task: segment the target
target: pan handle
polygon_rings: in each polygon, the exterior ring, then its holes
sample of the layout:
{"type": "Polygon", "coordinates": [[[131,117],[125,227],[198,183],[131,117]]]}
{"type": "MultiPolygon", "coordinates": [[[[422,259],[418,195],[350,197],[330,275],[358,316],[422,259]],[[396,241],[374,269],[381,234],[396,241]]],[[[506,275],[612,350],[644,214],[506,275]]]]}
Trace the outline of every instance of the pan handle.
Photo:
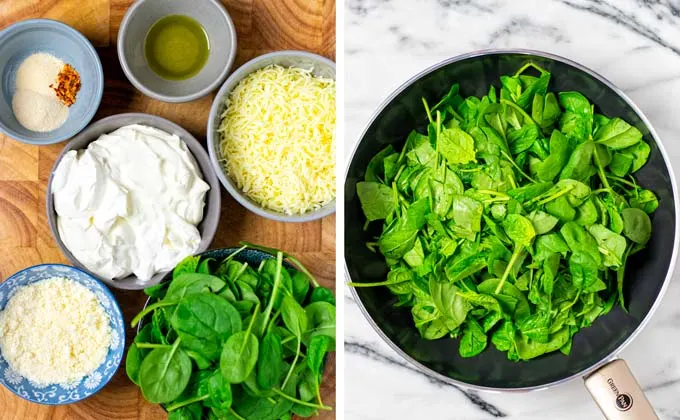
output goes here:
{"type": "Polygon", "coordinates": [[[604,415],[609,420],[658,420],[656,413],[645,396],[643,391],[624,360],[620,359],[615,359],[599,369],[584,379],[586,387],[604,415]]]}

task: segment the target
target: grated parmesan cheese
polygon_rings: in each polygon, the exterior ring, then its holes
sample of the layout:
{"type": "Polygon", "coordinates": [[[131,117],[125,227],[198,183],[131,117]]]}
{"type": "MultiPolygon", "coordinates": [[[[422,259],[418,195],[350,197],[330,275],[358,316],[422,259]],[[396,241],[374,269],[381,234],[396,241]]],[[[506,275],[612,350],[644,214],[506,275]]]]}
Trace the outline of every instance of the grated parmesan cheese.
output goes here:
{"type": "Polygon", "coordinates": [[[70,384],[94,371],[106,358],[112,335],[109,318],[94,294],[89,289],[73,280],[55,277],[20,288],[9,301],[4,311],[0,312],[0,350],[11,368],[24,377],[38,385],[61,384],[70,384]]]}
{"type": "Polygon", "coordinates": [[[301,214],[318,209],[335,198],[335,81],[316,77],[308,70],[272,65],[259,70],[244,78],[229,95],[219,131],[222,136],[220,147],[228,175],[246,195],[264,207],[286,214],[301,214]]]}

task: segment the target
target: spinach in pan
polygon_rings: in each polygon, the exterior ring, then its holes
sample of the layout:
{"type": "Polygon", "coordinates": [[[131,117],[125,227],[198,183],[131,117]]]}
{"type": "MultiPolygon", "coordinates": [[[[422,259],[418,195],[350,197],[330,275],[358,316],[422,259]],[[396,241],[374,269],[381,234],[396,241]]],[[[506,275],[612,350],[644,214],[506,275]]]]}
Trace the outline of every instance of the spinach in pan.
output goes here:
{"type": "Polygon", "coordinates": [[[319,286],[308,270],[293,257],[279,251],[246,243],[241,250],[249,247],[271,253],[275,258],[265,260],[258,268],[234,260],[235,253],[222,261],[189,256],[175,268],[171,281],[144,290],[156,300],[132,320],[133,327],[143,318],[148,319],[127,352],[126,371],[131,380],[140,387],[145,398],[151,402],[162,404],[169,414],[169,419],[189,419],[270,420],[289,419],[294,415],[309,417],[321,410],[330,410],[322,401],[320,391],[325,355],[335,349],[335,298],[330,290],[319,286]],[[297,269],[288,269],[282,264],[285,257],[297,269]]]}
{"type": "Polygon", "coordinates": [[[401,150],[388,146],[370,161],[363,181],[355,187],[368,223],[381,223],[381,234],[366,246],[384,256],[390,270],[384,283],[350,283],[355,287],[388,287],[398,298],[397,305],[410,307],[415,326],[425,339],[460,338],[460,356],[473,357],[492,344],[514,361],[527,360],[555,350],[569,355],[574,334],[611,310],[616,303],[624,308],[623,285],[626,258],[643,248],[651,236],[650,214],[659,206],[656,194],[639,186],[632,175],[647,162],[651,150],[639,130],[622,119],[599,114],[585,96],[578,92],[550,92],[550,72],[530,62],[513,74],[500,77],[500,89],[492,86],[484,97],[462,97],[457,84],[433,107],[423,99],[427,133],[411,132],[401,150]]]}

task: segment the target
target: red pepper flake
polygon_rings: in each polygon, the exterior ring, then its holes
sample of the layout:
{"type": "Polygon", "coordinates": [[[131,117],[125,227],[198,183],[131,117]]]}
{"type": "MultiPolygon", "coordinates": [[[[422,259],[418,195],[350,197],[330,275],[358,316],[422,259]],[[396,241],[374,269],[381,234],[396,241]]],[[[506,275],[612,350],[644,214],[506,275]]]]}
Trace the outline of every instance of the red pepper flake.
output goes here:
{"type": "Polygon", "coordinates": [[[61,102],[69,107],[75,103],[76,96],[81,86],[81,82],[79,74],[71,64],[65,64],[57,77],[57,81],[56,86],[53,84],[49,86],[55,91],[58,98],[61,102]]]}

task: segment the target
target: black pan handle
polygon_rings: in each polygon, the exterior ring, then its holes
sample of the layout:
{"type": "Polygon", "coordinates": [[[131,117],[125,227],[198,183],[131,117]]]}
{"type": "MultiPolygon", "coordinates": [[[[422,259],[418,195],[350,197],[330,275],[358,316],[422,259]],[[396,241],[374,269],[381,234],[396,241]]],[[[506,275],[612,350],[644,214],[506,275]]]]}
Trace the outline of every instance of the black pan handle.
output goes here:
{"type": "Polygon", "coordinates": [[[586,387],[604,415],[609,420],[655,420],[659,419],[640,386],[633,375],[625,361],[621,359],[616,359],[602,367],[584,379],[586,387]]]}

